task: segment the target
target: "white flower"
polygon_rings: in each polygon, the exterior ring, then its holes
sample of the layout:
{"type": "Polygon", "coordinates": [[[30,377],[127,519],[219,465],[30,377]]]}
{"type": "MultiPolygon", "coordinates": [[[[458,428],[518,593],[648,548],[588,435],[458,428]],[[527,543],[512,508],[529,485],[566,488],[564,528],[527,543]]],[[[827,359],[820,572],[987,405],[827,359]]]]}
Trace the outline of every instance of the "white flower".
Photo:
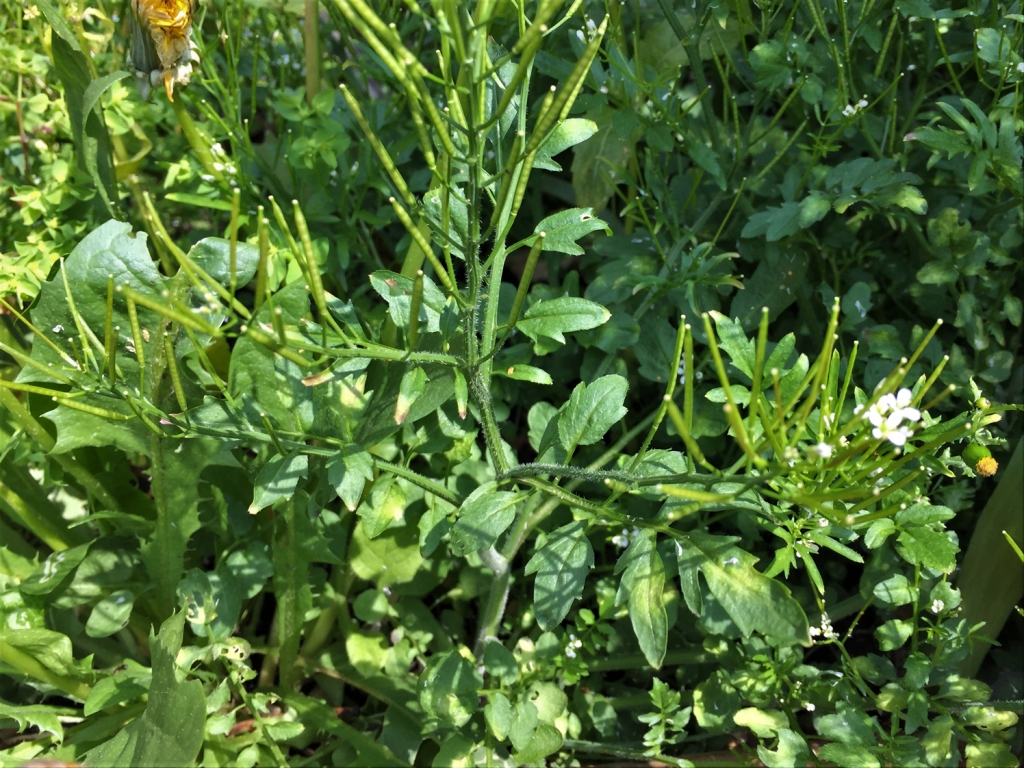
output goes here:
{"type": "Polygon", "coordinates": [[[1017,65],[1016,69],[1018,73],[1024,73],[1024,62],[1022,62],[1017,65]]]}
{"type": "Polygon", "coordinates": [[[61,333],[64,329],[62,325],[61,324],[57,324],[52,328],[52,332],[57,334],[61,333]]]}
{"type": "Polygon", "coordinates": [[[807,702],[803,704],[803,706],[807,711],[812,712],[814,711],[816,707],[813,703],[807,702]]]}
{"type": "Polygon", "coordinates": [[[846,117],[849,117],[855,114],[858,110],[852,105],[848,105],[842,110],[842,114],[846,117]]]}
{"type": "Polygon", "coordinates": [[[833,448],[829,443],[821,442],[807,450],[810,457],[815,457],[825,459],[830,459],[833,453],[833,448]]]}
{"type": "Polygon", "coordinates": [[[913,400],[913,395],[910,389],[906,388],[901,388],[894,398],[895,406],[894,412],[898,412],[904,420],[912,422],[918,422],[922,418],[919,410],[909,406],[913,400]]]}
{"type": "Polygon", "coordinates": [[[628,547],[634,537],[639,534],[639,528],[635,527],[631,531],[624,528],[620,535],[613,536],[611,541],[613,545],[620,548],[624,548],[628,547]]]}
{"type": "Polygon", "coordinates": [[[931,611],[936,614],[940,613],[943,610],[945,606],[943,601],[939,599],[934,599],[930,607],[931,611]]]}
{"type": "Polygon", "coordinates": [[[577,654],[576,651],[582,648],[583,644],[581,640],[577,639],[574,634],[570,633],[569,635],[569,639],[565,647],[564,653],[569,658],[576,658],[577,654]]]}
{"type": "MultiPolygon", "coordinates": [[[[873,437],[878,440],[885,439],[895,446],[900,447],[906,444],[907,439],[912,436],[911,430],[904,426],[900,426],[901,416],[896,412],[891,414],[883,420],[879,419],[872,432],[873,437]]],[[[876,422],[872,420],[873,425],[876,422]]]]}

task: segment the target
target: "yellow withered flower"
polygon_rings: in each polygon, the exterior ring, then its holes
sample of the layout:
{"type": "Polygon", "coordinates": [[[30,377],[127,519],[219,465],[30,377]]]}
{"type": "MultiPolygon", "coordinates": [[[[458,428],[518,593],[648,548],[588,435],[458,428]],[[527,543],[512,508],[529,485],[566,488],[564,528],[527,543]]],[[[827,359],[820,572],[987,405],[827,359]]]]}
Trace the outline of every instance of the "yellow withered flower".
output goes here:
{"type": "Polygon", "coordinates": [[[145,95],[151,85],[156,85],[162,81],[169,100],[173,101],[174,84],[187,85],[192,74],[192,63],[199,60],[191,38],[195,4],[194,0],[130,0],[132,38],[130,52],[130,57],[139,77],[140,87],[145,95]]]}

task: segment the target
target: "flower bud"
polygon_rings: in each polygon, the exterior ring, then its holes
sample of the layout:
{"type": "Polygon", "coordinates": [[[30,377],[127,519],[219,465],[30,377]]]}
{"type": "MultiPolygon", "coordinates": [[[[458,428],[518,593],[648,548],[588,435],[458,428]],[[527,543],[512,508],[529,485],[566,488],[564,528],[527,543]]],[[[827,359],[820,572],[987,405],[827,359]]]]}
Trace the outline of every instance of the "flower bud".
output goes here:
{"type": "Polygon", "coordinates": [[[984,477],[990,477],[994,475],[998,469],[998,464],[996,460],[992,458],[990,450],[985,446],[977,444],[970,444],[963,452],[962,457],[965,462],[969,466],[978,474],[984,477]]]}

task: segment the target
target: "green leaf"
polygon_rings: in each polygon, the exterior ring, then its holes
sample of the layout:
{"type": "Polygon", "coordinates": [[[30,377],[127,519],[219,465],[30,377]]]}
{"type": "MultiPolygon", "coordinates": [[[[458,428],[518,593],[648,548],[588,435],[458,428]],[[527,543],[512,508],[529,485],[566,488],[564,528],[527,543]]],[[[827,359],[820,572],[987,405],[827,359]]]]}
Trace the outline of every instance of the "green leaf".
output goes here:
{"type": "MultiPolygon", "coordinates": [[[[390,317],[397,327],[404,329],[409,327],[414,279],[383,269],[370,274],[371,285],[388,304],[390,317]]],[[[420,329],[429,332],[440,332],[440,318],[445,306],[445,296],[430,278],[424,276],[422,299],[419,312],[420,329]]]]}
{"type": "Polygon", "coordinates": [[[64,733],[59,717],[74,717],[78,711],[74,709],[42,704],[37,704],[20,706],[0,700],[0,719],[13,719],[17,725],[17,734],[29,727],[37,727],[39,731],[51,733],[57,743],[63,743],[64,733]]]}
{"type": "Polygon", "coordinates": [[[803,251],[788,248],[781,250],[774,246],[769,246],[764,260],[759,263],[752,276],[744,281],[745,290],[738,292],[733,298],[728,312],[729,316],[739,320],[744,328],[749,330],[758,327],[763,306],[769,308],[769,319],[773,321],[796,300],[809,265],[809,258],[803,251]]]}
{"type": "Polygon", "coordinates": [[[591,120],[580,118],[568,118],[557,126],[549,135],[539,149],[532,168],[560,172],[563,168],[556,162],[552,158],[569,148],[586,141],[598,131],[598,125],[591,120]]]}
{"type": "Polygon", "coordinates": [[[100,679],[93,684],[83,709],[83,715],[87,717],[104,709],[135,700],[148,691],[152,676],[151,670],[131,660],[126,660],[125,667],[117,673],[100,679]]]}
{"type": "MultiPolygon", "coordinates": [[[[195,263],[221,285],[230,286],[231,278],[230,241],[220,237],[209,237],[198,241],[189,251],[189,255],[195,263]]],[[[256,276],[259,260],[259,248],[239,239],[236,245],[235,270],[235,284],[239,289],[245,286],[256,276]]]]}
{"type": "Polygon", "coordinates": [[[360,504],[357,513],[361,521],[361,527],[370,539],[374,539],[390,527],[404,524],[404,514],[406,506],[406,494],[392,475],[385,475],[378,479],[369,497],[360,504]]]}
{"type": "Polygon", "coordinates": [[[575,387],[558,420],[558,432],[560,441],[567,451],[573,451],[578,445],[589,445],[601,440],[610,427],[622,419],[628,410],[623,405],[628,387],[626,379],[615,374],[602,377],[592,382],[589,386],[582,382],[575,387]]]}
{"type": "Polygon", "coordinates": [[[771,751],[762,745],[758,746],[757,753],[760,760],[769,768],[793,768],[793,766],[806,764],[809,752],[806,742],[803,737],[788,729],[781,729],[778,734],[778,743],[775,751],[771,751]]]}
{"type": "Polygon", "coordinates": [[[88,636],[93,637],[107,637],[119,631],[127,625],[132,611],[135,597],[131,590],[125,589],[114,592],[94,606],[88,618],[85,629],[88,636]]]}
{"type": "Polygon", "coordinates": [[[736,725],[749,728],[758,736],[763,739],[774,737],[778,731],[786,727],[790,721],[784,712],[776,710],[765,710],[749,707],[737,711],[733,718],[736,725]]]}
{"type": "Polygon", "coordinates": [[[880,649],[884,652],[892,651],[903,646],[910,637],[913,631],[913,624],[909,621],[895,619],[886,622],[875,630],[874,634],[879,643],[880,649]]]}
{"type": "Polygon", "coordinates": [[[63,582],[66,577],[79,565],[88,553],[91,542],[68,549],[52,553],[18,586],[21,592],[31,595],[44,595],[50,593],[63,582]]]}
{"type": "Polygon", "coordinates": [[[610,200],[618,183],[628,178],[627,166],[635,151],[635,142],[630,135],[620,136],[613,123],[614,116],[619,113],[607,106],[587,114],[593,119],[598,129],[596,133],[574,148],[574,158],[571,168],[572,182],[577,204],[590,207],[597,211],[602,211],[610,200]]]}
{"type": "Polygon", "coordinates": [[[875,585],[873,592],[877,598],[892,606],[899,606],[913,602],[917,597],[917,591],[902,574],[897,574],[875,585]]]}
{"type": "Polygon", "coordinates": [[[451,551],[457,556],[464,556],[492,545],[497,538],[512,522],[515,516],[515,506],[521,499],[520,494],[506,491],[495,491],[495,483],[488,483],[479,487],[465,499],[459,511],[459,517],[451,531],[451,551]]]}
{"type": "Polygon", "coordinates": [[[177,681],[174,659],[181,647],[185,615],[179,611],[164,622],[158,635],[150,635],[153,670],[149,701],[142,715],[130,723],[110,740],[88,752],[84,761],[87,766],[144,767],[150,766],[191,765],[198,755],[203,743],[205,718],[205,698],[202,685],[198,680],[177,681]]]}
{"type": "Polygon", "coordinates": [[[326,467],[329,482],[350,511],[354,511],[358,505],[366,482],[373,480],[372,458],[368,452],[359,445],[351,444],[344,447],[328,459],[326,467]]]}
{"type": "Polygon", "coordinates": [[[562,733],[555,727],[547,723],[539,723],[533,734],[532,738],[524,748],[513,753],[512,757],[519,765],[539,762],[561,749],[563,742],[562,733]]]}
{"type": "Polygon", "coordinates": [[[249,513],[254,514],[264,508],[292,497],[295,493],[299,481],[308,475],[308,455],[294,453],[287,455],[275,454],[261,469],[254,482],[254,498],[248,509],[249,513]]]}
{"type": "Polygon", "coordinates": [[[392,751],[361,731],[344,722],[335,712],[334,708],[316,700],[295,692],[288,692],[283,698],[288,707],[296,712],[300,721],[308,726],[311,730],[322,731],[333,735],[342,743],[350,745],[356,751],[356,758],[352,765],[376,766],[382,768],[401,768],[408,765],[396,757],[392,751]]]}
{"type": "Polygon", "coordinates": [[[378,632],[368,632],[352,631],[346,635],[345,640],[346,653],[350,663],[364,676],[371,676],[384,668],[388,653],[388,646],[382,633],[378,632]]]}
{"type": "Polygon", "coordinates": [[[421,674],[419,701],[424,710],[429,716],[438,718],[458,728],[463,727],[478,709],[478,690],[482,687],[483,682],[474,665],[455,651],[450,651],[438,655],[431,659],[426,670],[421,674]]]}
{"type": "Polygon", "coordinates": [[[484,717],[491,732],[495,739],[502,742],[506,739],[511,728],[513,712],[511,704],[505,695],[495,692],[488,695],[488,703],[484,709],[484,717]]]}
{"type": "Polygon", "coordinates": [[[779,641],[810,646],[808,622],[803,610],[783,584],[760,573],[753,566],[757,558],[733,545],[735,538],[714,536],[694,531],[679,541],[683,551],[678,561],[681,584],[687,604],[692,610],[702,602],[699,595],[693,593],[697,585],[697,571],[703,574],[709,589],[746,637],[756,631],[779,641]]]}
{"type": "Polygon", "coordinates": [[[417,531],[412,525],[389,529],[372,540],[366,533],[363,526],[359,525],[353,530],[350,555],[350,562],[353,570],[359,577],[376,583],[379,588],[387,585],[404,583],[413,580],[423,561],[418,544],[417,531]]]}
{"type": "Polygon", "coordinates": [[[594,216],[593,208],[574,208],[565,210],[547,217],[537,224],[534,230],[535,234],[546,233],[543,243],[543,250],[564,253],[572,255],[584,255],[584,250],[576,242],[594,231],[603,230],[608,234],[612,233],[606,222],[594,216]]]}
{"type": "Polygon", "coordinates": [[[863,746],[853,746],[837,743],[823,745],[818,753],[821,758],[835,764],[841,768],[880,768],[881,764],[878,758],[863,746]]]}
{"type": "Polygon", "coordinates": [[[223,211],[232,211],[232,203],[229,201],[197,194],[182,192],[170,192],[163,196],[165,200],[195,207],[223,211]]]}
{"type": "Polygon", "coordinates": [[[820,734],[829,738],[847,745],[856,746],[874,746],[877,738],[870,719],[860,710],[841,700],[836,706],[836,714],[824,715],[816,721],[816,728],[820,734]]]}
{"type": "Polygon", "coordinates": [[[513,654],[509,651],[497,640],[492,640],[486,644],[483,658],[485,669],[491,674],[500,678],[503,685],[510,686],[519,678],[519,666],[513,654]]]}
{"type": "Polygon", "coordinates": [[[947,573],[952,573],[956,565],[957,545],[944,533],[934,531],[924,526],[914,525],[904,529],[898,537],[897,550],[904,559],[913,564],[918,564],[947,573]]]}
{"type": "Polygon", "coordinates": [[[678,374],[673,368],[676,332],[666,320],[648,312],[641,320],[639,338],[633,347],[633,351],[640,365],[638,371],[639,375],[651,381],[662,383],[667,382],[670,377],[678,374]]]}
{"type": "Polygon", "coordinates": [[[587,522],[581,520],[565,525],[549,534],[544,546],[539,549],[527,564],[525,574],[537,574],[534,590],[534,608],[538,624],[544,630],[549,630],[559,625],[567,614],[573,602],[581,597],[588,570],[594,566],[594,554],[592,546],[586,535],[587,522]]]}
{"type": "Polygon", "coordinates": [[[535,341],[541,336],[548,337],[561,343],[565,343],[564,333],[591,329],[602,325],[611,317],[611,313],[601,305],[579,297],[559,297],[546,301],[539,301],[529,307],[517,323],[516,328],[535,341]]]}
{"type": "Polygon", "coordinates": [[[656,548],[656,532],[650,529],[642,529],[634,538],[616,565],[616,571],[623,571],[620,594],[625,593],[630,617],[640,648],[649,664],[656,669],[660,668],[667,649],[668,619],[664,598],[666,574],[664,563],[656,548]]]}

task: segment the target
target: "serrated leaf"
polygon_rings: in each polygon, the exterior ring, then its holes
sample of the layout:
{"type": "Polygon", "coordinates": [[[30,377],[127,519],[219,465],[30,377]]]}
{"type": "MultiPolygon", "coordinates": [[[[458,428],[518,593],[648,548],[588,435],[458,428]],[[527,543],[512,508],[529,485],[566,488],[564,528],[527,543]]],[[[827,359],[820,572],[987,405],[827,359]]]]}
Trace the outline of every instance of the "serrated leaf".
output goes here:
{"type": "MultiPolygon", "coordinates": [[[[379,270],[370,275],[370,283],[380,296],[388,303],[390,315],[395,325],[402,329],[409,326],[414,280],[394,272],[379,270]]],[[[419,312],[420,330],[436,333],[440,331],[440,318],[445,306],[445,297],[430,278],[424,276],[422,300],[419,312]]]]}
{"type": "Polygon", "coordinates": [[[783,584],[758,572],[753,566],[757,558],[734,545],[735,538],[709,535],[694,531],[679,541],[683,551],[678,561],[681,584],[688,606],[692,608],[701,603],[699,596],[691,594],[697,584],[696,571],[703,573],[709,589],[746,637],[755,631],[784,642],[810,645],[808,622],[803,610],[783,584]]]}
{"type": "Polygon", "coordinates": [[[580,445],[589,445],[601,440],[610,427],[622,419],[627,411],[623,404],[629,385],[623,377],[614,374],[599,378],[588,386],[582,382],[576,386],[568,402],[559,416],[558,425],[559,440],[568,452],[580,445]]]}
{"type": "Polygon", "coordinates": [[[248,509],[249,513],[253,514],[280,501],[291,498],[295,493],[299,481],[308,475],[308,455],[294,453],[287,455],[275,454],[263,467],[254,481],[254,498],[248,509]]]}
{"type": "Polygon", "coordinates": [[[535,341],[540,337],[547,337],[564,344],[564,333],[593,329],[605,323],[611,317],[611,313],[601,305],[582,298],[572,297],[559,297],[546,301],[540,301],[530,306],[517,323],[516,328],[535,341]]]}
{"type": "Polygon", "coordinates": [[[451,548],[454,555],[463,556],[492,545],[497,538],[512,522],[515,516],[515,504],[521,499],[520,494],[506,491],[495,491],[493,483],[488,483],[475,490],[463,503],[459,511],[459,517],[452,529],[451,536],[451,548]]]}
{"type": "Polygon", "coordinates": [[[535,168],[560,172],[563,168],[556,162],[552,158],[569,148],[586,141],[598,131],[598,125],[591,120],[580,118],[568,118],[557,126],[547,138],[538,150],[533,166],[535,168]]]}
{"type": "Polygon", "coordinates": [[[139,766],[144,768],[171,765],[191,765],[199,753],[204,739],[205,699],[202,684],[197,680],[178,681],[175,672],[175,658],[181,646],[185,614],[179,611],[162,624],[159,635],[150,635],[153,669],[150,697],[145,711],[108,741],[87,753],[84,762],[90,766],[139,766]]]}
{"type": "Polygon", "coordinates": [[[401,380],[395,408],[394,419],[396,424],[402,424],[408,416],[413,405],[424,393],[428,379],[426,374],[422,367],[417,366],[405,372],[401,380]]]}
{"type": "Polygon", "coordinates": [[[493,736],[499,741],[503,741],[507,738],[512,722],[513,710],[508,698],[501,693],[495,692],[488,695],[488,702],[484,710],[484,717],[493,736]]]}
{"type": "Polygon", "coordinates": [[[778,743],[776,748],[773,752],[760,744],[757,749],[758,758],[769,768],[792,768],[793,766],[806,764],[809,752],[806,742],[803,737],[789,729],[780,729],[778,733],[778,743]]]}
{"type": "Polygon", "coordinates": [[[923,565],[947,573],[952,573],[956,565],[956,555],[958,548],[945,533],[936,532],[924,526],[914,525],[903,529],[898,538],[897,549],[902,557],[910,563],[923,565]]]}
{"type": "Polygon", "coordinates": [[[876,756],[863,746],[853,746],[837,743],[823,745],[818,753],[819,757],[836,764],[840,768],[880,768],[881,764],[876,756]]]}
{"type": "Polygon", "coordinates": [[[384,475],[378,480],[369,496],[359,505],[357,513],[361,521],[361,527],[370,539],[374,539],[386,530],[403,522],[406,505],[406,495],[392,475],[384,475]]]}
{"type": "Polygon", "coordinates": [[[603,230],[608,234],[612,233],[606,222],[594,216],[593,208],[572,208],[547,217],[535,226],[534,234],[545,233],[542,250],[564,253],[572,255],[584,255],[584,250],[576,242],[594,231],[603,230]]]}
{"type": "Polygon", "coordinates": [[[549,630],[559,625],[567,614],[573,602],[581,596],[588,571],[594,564],[594,554],[592,546],[586,534],[587,521],[576,521],[553,531],[544,544],[527,563],[525,575],[537,574],[534,590],[534,608],[539,626],[544,630],[549,630]]]}
{"type": "Polygon", "coordinates": [[[358,505],[365,483],[373,480],[373,469],[372,456],[360,445],[352,444],[345,446],[328,460],[326,467],[329,481],[349,510],[354,511],[358,505]]]}

